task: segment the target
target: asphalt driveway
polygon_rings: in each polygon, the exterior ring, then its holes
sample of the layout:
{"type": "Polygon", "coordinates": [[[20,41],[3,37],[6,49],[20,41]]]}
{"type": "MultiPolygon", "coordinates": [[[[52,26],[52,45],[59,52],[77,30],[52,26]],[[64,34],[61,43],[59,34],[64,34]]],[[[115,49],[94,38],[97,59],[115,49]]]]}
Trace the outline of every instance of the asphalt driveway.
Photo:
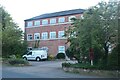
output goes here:
{"type": "Polygon", "coordinates": [[[30,64],[32,64],[32,66],[19,67],[3,66],[2,67],[2,78],[96,78],[96,76],[87,76],[74,73],[72,73],[64,72],[62,69],[61,63],[66,61],[42,61],[38,62],[34,61],[30,61],[30,64]]]}

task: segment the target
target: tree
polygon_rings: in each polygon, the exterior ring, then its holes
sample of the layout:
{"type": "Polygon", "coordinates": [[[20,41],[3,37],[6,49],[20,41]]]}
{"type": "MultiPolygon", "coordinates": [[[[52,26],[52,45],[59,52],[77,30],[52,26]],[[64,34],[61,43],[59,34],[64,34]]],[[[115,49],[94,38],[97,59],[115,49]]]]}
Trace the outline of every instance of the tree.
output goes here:
{"type": "Polygon", "coordinates": [[[118,40],[117,35],[118,37],[117,31],[118,33],[117,24],[117,17],[118,17],[117,15],[118,3],[113,3],[115,2],[109,3],[108,4],[104,2],[100,3],[99,2],[99,6],[94,8],[93,10],[94,10],[93,14],[92,19],[95,23],[95,26],[94,24],[92,29],[93,31],[92,33],[94,41],[96,41],[98,45],[99,44],[101,47],[101,51],[103,48],[103,54],[104,52],[103,57],[103,63],[105,66],[107,62],[108,64],[108,57],[109,49],[111,45],[116,45],[117,43],[117,38],[118,40]]]}
{"type": "Polygon", "coordinates": [[[0,22],[2,29],[2,37],[1,35],[2,41],[2,54],[3,52],[2,56],[5,57],[7,57],[11,55],[18,55],[19,53],[19,55],[24,53],[25,49],[26,51],[27,45],[25,41],[23,41],[22,37],[23,39],[23,31],[19,28],[15,22],[13,22],[12,17],[11,19],[10,14],[7,13],[1,5],[0,7],[0,15],[1,13],[0,19],[2,19],[2,21],[0,22]]]}
{"type": "Polygon", "coordinates": [[[77,28],[75,27],[79,25],[76,23],[80,23],[77,21],[80,21],[74,18],[73,18],[70,20],[74,22],[72,25],[72,27],[71,25],[67,31],[65,31],[65,35],[64,36],[68,37],[68,42],[70,42],[70,47],[66,50],[66,54],[69,58],[73,59],[71,58],[75,58],[78,62],[79,64],[80,62],[80,48],[79,39],[76,34],[77,29],[76,31],[77,28]]]}
{"type": "MultiPolygon", "coordinates": [[[[102,60],[102,61],[105,66],[108,61],[109,49],[111,45],[112,45],[116,46],[118,37],[117,21],[118,15],[117,17],[118,13],[118,4],[119,3],[115,2],[110,3],[102,2],[97,5],[93,7],[92,7],[85,11],[85,13],[83,15],[83,19],[74,19],[74,21],[72,25],[72,26],[69,27],[68,31],[66,31],[66,36],[68,36],[69,36],[69,42],[71,43],[70,47],[72,47],[72,41],[73,42],[78,43],[79,47],[80,47],[80,51],[81,55],[79,56],[87,56],[89,59],[89,49],[93,48],[95,55],[95,56],[99,56],[100,55],[99,59],[96,61],[102,60]],[[70,34],[76,32],[76,37],[74,40],[72,36],[70,36],[68,35],[72,35],[70,34]],[[96,53],[97,48],[101,53],[96,53]],[[94,50],[95,48],[96,50],[94,50]]],[[[73,44],[75,47],[76,45],[73,44]]],[[[79,54],[78,52],[77,54],[79,54]]],[[[95,57],[94,59],[96,59],[95,57]]]]}

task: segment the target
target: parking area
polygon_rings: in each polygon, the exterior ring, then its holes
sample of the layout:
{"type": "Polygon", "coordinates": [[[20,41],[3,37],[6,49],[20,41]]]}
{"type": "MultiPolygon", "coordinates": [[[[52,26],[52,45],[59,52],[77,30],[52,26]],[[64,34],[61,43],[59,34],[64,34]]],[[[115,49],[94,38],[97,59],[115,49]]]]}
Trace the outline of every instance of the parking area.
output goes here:
{"type": "Polygon", "coordinates": [[[66,61],[39,61],[41,62],[33,61],[29,61],[32,66],[19,67],[3,66],[2,67],[2,77],[5,78],[94,78],[97,76],[86,76],[74,73],[71,73],[65,72],[62,70],[62,66],[61,64],[66,61]]]}

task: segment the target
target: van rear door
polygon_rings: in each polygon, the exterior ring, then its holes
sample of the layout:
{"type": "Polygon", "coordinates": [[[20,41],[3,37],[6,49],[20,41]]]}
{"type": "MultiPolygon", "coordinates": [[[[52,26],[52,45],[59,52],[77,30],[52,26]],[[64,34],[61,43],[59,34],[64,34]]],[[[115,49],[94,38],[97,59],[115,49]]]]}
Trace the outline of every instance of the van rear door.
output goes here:
{"type": "Polygon", "coordinates": [[[43,50],[42,52],[41,50],[42,55],[41,53],[41,59],[47,59],[47,52],[43,50]]]}

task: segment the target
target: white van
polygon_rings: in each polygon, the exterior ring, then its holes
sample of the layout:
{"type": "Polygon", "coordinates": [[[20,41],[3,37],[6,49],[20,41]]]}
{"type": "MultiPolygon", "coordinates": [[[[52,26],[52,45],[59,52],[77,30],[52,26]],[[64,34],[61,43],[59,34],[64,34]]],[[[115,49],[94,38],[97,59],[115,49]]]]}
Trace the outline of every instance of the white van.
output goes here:
{"type": "Polygon", "coordinates": [[[39,61],[45,59],[47,59],[47,51],[43,50],[32,50],[30,51],[26,54],[22,56],[24,58],[22,59],[29,60],[35,60],[39,61]]]}

